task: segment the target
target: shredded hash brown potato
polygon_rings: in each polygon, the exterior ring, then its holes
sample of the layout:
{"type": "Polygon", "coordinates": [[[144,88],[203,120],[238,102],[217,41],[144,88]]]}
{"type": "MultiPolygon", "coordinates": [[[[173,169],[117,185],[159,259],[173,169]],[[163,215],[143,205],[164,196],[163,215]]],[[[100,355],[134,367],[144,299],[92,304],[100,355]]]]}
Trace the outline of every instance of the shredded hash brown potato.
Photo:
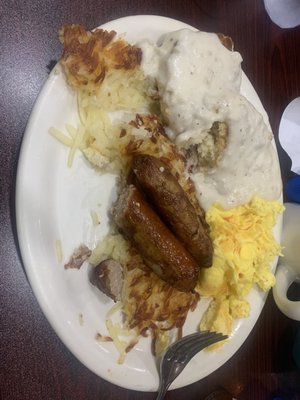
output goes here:
{"type": "Polygon", "coordinates": [[[81,25],[65,25],[59,32],[61,42],[64,46],[64,50],[60,61],[65,71],[69,84],[74,87],[83,87],[87,90],[94,91],[104,80],[107,74],[111,70],[119,70],[117,69],[131,70],[140,65],[141,59],[141,50],[138,48],[129,44],[122,39],[114,40],[116,32],[112,31],[110,32],[98,29],[92,32],[85,30],[81,25]]]}
{"type": "MultiPolygon", "coordinates": [[[[178,337],[180,337],[182,328],[189,310],[194,310],[199,299],[198,293],[187,293],[179,291],[160,279],[148,268],[144,264],[141,258],[132,247],[128,241],[124,239],[121,234],[115,232],[108,235],[100,242],[93,252],[89,260],[91,264],[95,266],[105,259],[112,258],[119,261],[123,265],[124,271],[124,283],[121,297],[121,301],[123,314],[125,327],[135,332],[137,336],[146,336],[150,333],[157,346],[163,340],[168,344],[169,337],[166,331],[178,330],[178,337]]],[[[119,335],[123,335],[122,330],[118,324],[119,335]]],[[[107,315],[108,320],[111,320],[112,314],[107,315]]],[[[113,311],[118,310],[118,306],[113,306],[115,307],[113,311]]]]}
{"type": "Polygon", "coordinates": [[[63,258],[63,256],[61,240],[56,240],[55,245],[55,249],[57,260],[58,262],[62,262],[63,258]]]}
{"type": "MultiPolygon", "coordinates": [[[[207,219],[199,205],[194,184],[187,172],[189,166],[183,153],[168,136],[164,131],[165,121],[161,114],[157,93],[156,83],[144,74],[140,66],[142,54],[140,49],[116,37],[116,31],[107,32],[99,28],[92,32],[85,30],[81,25],[65,25],[60,32],[60,39],[64,46],[63,52],[60,62],[68,82],[75,91],[80,122],[76,127],[66,124],[66,133],[51,127],[49,133],[69,149],[67,164],[72,165],[76,151],[80,150],[86,159],[100,172],[112,172],[121,177],[121,184],[127,179],[132,157],[138,154],[147,154],[162,158],[185,191],[205,226],[213,228],[211,234],[214,241],[215,255],[213,267],[209,269],[204,269],[199,281],[196,293],[187,293],[179,291],[160,279],[146,267],[134,248],[111,224],[110,231],[98,244],[89,257],[89,264],[95,267],[102,261],[111,258],[123,265],[124,281],[120,302],[114,305],[106,316],[106,334],[97,333],[96,337],[97,341],[113,342],[119,353],[118,363],[124,362],[125,356],[136,344],[142,336],[151,336],[154,340],[155,353],[160,355],[168,345],[174,332],[180,337],[188,312],[195,309],[200,296],[211,296],[213,300],[203,317],[200,325],[200,329],[211,329],[230,334],[235,319],[249,316],[250,306],[244,298],[245,293],[239,295],[238,290],[239,286],[228,286],[229,273],[217,270],[218,265],[227,263],[233,275],[235,268],[232,261],[226,259],[226,252],[221,249],[233,228],[227,225],[229,217],[217,211],[218,207],[211,211],[207,219]]],[[[262,226],[261,234],[270,238],[269,247],[264,249],[268,254],[265,270],[271,280],[272,273],[268,270],[271,259],[280,253],[280,246],[271,247],[276,243],[271,233],[277,216],[282,210],[276,209],[277,213],[267,226],[262,226]]],[[[92,209],[91,214],[92,224],[101,223],[92,209]]],[[[219,37],[228,47],[232,47],[231,39],[223,37],[219,37]]],[[[235,240],[239,240],[240,234],[244,227],[236,227],[235,240]]],[[[257,222],[258,217],[254,215],[254,219],[248,219],[249,224],[257,222]]],[[[227,249],[230,255],[234,249],[230,243],[227,249]]],[[[237,210],[232,209],[233,219],[237,210]]],[[[253,285],[253,281],[249,282],[249,290],[253,285]]],[[[262,200],[262,206],[269,203],[262,200]]],[[[255,282],[260,282],[257,274],[255,282]]],[[[257,270],[261,267],[258,261],[257,270]]]]}

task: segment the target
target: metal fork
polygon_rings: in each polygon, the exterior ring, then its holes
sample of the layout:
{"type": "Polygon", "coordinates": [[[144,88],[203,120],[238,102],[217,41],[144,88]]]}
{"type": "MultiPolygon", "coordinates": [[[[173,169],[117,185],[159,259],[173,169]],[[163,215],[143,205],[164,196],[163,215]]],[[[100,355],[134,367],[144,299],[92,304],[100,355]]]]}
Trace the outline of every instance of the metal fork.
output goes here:
{"type": "Polygon", "coordinates": [[[190,360],[199,352],[208,346],[222,340],[223,340],[229,337],[220,333],[206,331],[201,331],[186,336],[170,345],[163,356],[160,365],[160,383],[156,400],[162,400],[164,397],[170,385],[183,370],[190,360]]]}

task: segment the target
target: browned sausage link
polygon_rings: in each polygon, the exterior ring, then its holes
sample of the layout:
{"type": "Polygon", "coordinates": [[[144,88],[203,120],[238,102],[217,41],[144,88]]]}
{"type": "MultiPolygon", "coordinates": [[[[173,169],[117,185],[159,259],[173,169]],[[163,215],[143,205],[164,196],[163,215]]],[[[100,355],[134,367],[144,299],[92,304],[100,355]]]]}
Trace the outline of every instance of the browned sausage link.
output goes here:
{"type": "Polygon", "coordinates": [[[129,185],[123,190],[113,211],[114,220],[122,232],[136,247],[146,264],[161,278],[180,290],[185,291],[191,291],[195,287],[197,280],[199,271],[199,267],[197,263],[161,220],[134,185],[129,185]]]}
{"type": "Polygon", "coordinates": [[[190,202],[185,192],[164,162],[155,157],[147,155],[138,155],[133,158],[132,168],[137,178],[139,183],[149,200],[154,206],[160,216],[173,232],[176,237],[180,239],[185,247],[200,264],[200,266],[211,267],[213,250],[212,242],[206,229],[202,224],[193,205],[190,202]]]}

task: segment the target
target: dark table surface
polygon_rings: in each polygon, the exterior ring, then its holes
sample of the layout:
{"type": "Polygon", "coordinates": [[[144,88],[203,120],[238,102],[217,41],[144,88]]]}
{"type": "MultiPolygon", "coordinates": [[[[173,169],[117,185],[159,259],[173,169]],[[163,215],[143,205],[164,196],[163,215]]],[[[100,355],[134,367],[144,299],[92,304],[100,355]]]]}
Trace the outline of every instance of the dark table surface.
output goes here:
{"type": "MultiPolygon", "coordinates": [[[[15,221],[15,178],[19,151],[25,128],[35,100],[48,75],[49,67],[60,57],[61,49],[57,33],[63,23],[80,23],[90,28],[123,16],[142,14],[153,14],[171,17],[190,24],[202,30],[225,33],[234,39],[235,47],[243,56],[243,69],[250,79],[269,115],[271,125],[277,142],[279,123],[282,113],[289,102],[300,94],[300,27],[284,30],[273,24],[266,14],[262,0],[163,0],[123,0],[115,1],[88,0],[84,1],[34,0],[1,0],[0,5],[0,123],[1,129],[0,144],[1,160],[0,173],[1,185],[0,224],[1,228],[0,331],[0,400],[38,400],[154,399],[156,394],[130,391],[113,385],[96,376],[78,361],[61,342],[42,313],[26,277],[18,249],[15,221]]],[[[299,373],[292,357],[292,345],[300,323],[288,319],[278,311],[270,291],[265,307],[253,331],[238,352],[224,365],[208,377],[188,387],[169,392],[166,399],[204,399],[208,394],[221,387],[225,388],[238,399],[269,399],[279,393],[286,399],[300,399],[299,373]]],[[[290,175],[290,160],[277,143],[284,184],[290,175]]]]}

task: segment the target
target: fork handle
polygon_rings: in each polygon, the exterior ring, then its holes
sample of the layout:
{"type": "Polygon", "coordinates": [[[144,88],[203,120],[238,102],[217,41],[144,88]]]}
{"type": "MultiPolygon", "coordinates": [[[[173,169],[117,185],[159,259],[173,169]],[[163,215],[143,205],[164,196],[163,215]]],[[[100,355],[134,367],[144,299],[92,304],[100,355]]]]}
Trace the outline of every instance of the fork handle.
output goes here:
{"type": "Polygon", "coordinates": [[[164,382],[161,382],[159,386],[158,395],[157,394],[156,400],[163,400],[167,392],[170,385],[170,383],[166,385],[164,382]]]}

